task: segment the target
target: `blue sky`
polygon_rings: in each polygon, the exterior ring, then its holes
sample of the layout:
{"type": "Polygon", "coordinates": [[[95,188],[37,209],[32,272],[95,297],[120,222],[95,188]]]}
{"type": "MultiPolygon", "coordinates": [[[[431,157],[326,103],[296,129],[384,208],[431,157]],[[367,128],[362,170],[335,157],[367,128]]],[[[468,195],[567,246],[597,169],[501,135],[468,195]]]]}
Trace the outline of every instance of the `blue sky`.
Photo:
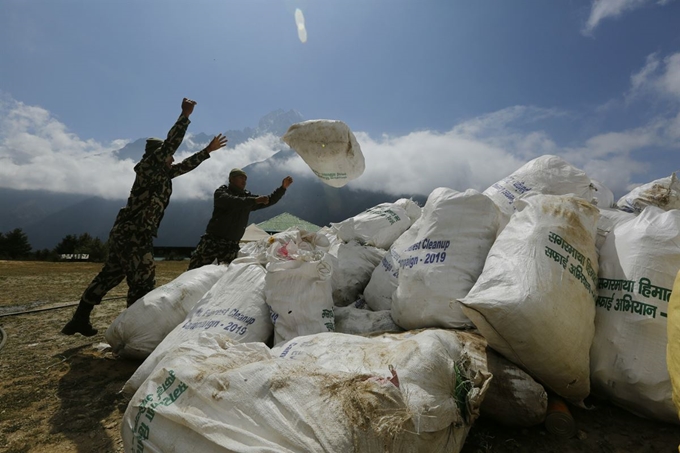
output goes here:
{"type": "MultiPolygon", "coordinates": [[[[198,101],[189,132],[210,134],[256,126],[260,117],[275,109],[296,109],[307,119],[327,118],[345,121],[355,133],[366,158],[366,173],[349,186],[428,195],[436,186],[482,190],[541,154],[558,154],[621,195],[635,185],[663,177],[680,168],[680,0],[489,1],[427,0],[2,0],[0,7],[0,186],[87,193],[125,198],[134,177],[131,161],[118,162],[113,152],[127,142],[149,136],[164,136],[179,112],[182,96],[198,101]],[[306,42],[301,42],[294,17],[297,9],[304,15],[306,42]]],[[[276,137],[266,137],[223,152],[175,183],[177,198],[209,197],[231,167],[265,158],[281,146],[276,137]]],[[[290,171],[305,178],[312,174],[299,159],[289,162],[290,171]]]]}

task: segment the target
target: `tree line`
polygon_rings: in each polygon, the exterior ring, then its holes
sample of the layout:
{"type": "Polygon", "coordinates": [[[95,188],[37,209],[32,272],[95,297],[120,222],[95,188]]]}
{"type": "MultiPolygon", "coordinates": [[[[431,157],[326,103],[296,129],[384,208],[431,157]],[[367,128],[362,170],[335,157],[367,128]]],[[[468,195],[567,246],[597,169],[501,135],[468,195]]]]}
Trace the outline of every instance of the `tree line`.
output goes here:
{"type": "Polygon", "coordinates": [[[0,232],[0,259],[7,260],[28,260],[51,261],[60,261],[62,255],[85,254],[89,255],[88,261],[102,262],[105,261],[108,251],[108,242],[103,242],[99,238],[93,237],[88,233],[84,233],[80,235],[66,235],[52,250],[46,249],[33,251],[33,249],[26,234],[19,228],[5,233],[0,232]]]}

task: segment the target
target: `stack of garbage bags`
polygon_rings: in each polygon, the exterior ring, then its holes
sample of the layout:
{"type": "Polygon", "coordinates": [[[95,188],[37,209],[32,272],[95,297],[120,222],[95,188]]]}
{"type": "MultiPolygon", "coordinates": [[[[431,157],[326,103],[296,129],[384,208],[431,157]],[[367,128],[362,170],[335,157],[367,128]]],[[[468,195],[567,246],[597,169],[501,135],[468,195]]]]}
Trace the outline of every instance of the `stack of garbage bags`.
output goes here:
{"type": "Polygon", "coordinates": [[[116,352],[145,360],[123,388],[131,398],[122,427],[126,451],[235,451],[390,451],[409,452],[460,451],[469,430],[480,414],[510,426],[531,426],[544,422],[549,392],[579,406],[592,393],[642,416],[678,424],[678,415],[670,369],[680,369],[679,351],[667,340],[680,337],[680,321],[673,319],[673,286],[680,267],[680,196],[675,175],[639,188],[615,202],[610,190],[557,156],[540,156],[481,193],[471,189],[461,192],[443,187],[433,190],[422,208],[408,198],[385,203],[314,233],[292,229],[243,247],[239,258],[227,266],[212,265],[190,271],[144,297],[114,321],[105,336],[116,352]]]}

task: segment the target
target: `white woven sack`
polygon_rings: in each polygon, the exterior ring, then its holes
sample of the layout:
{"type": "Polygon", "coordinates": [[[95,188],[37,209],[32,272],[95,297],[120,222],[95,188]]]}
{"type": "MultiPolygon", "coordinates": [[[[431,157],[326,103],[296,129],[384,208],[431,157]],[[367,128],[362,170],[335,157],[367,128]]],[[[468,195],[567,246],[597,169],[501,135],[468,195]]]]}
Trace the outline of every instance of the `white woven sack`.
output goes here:
{"type": "Polygon", "coordinates": [[[500,224],[498,208],[488,197],[472,189],[460,192],[447,188],[436,188],[429,196],[418,221],[418,232],[411,244],[400,254],[398,284],[392,298],[392,317],[397,324],[408,330],[430,327],[459,328],[470,327],[471,323],[457,300],[467,295],[481,273],[488,253],[496,237],[500,224]]]}
{"type": "Polygon", "coordinates": [[[611,190],[598,180],[592,179],[591,181],[594,192],[593,195],[594,200],[598,207],[602,209],[612,208],[615,207],[615,200],[613,192],[611,190]]]}
{"type": "Polygon", "coordinates": [[[331,276],[333,268],[328,254],[322,251],[297,248],[307,244],[291,241],[284,244],[277,242],[271,245],[268,255],[267,273],[265,279],[265,299],[271,310],[271,317],[274,324],[274,344],[302,335],[334,330],[334,320],[331,276]]]}
{"type": "Polygon", "coordinates": [[[477,282],[462,302],[464,312],[481,332],[491,347],[522,368],[557,394],[574,402],[579,402],[589,394],[589,350],[593,339],[598,262],[595,246],[596,224],[599,213],[594,205],[576,197],[535,194],[517,201],[519,211],[514,214],[491,248],[482,273],[477,282]]]}
{"type": "Polygon", "coordinates": [[[331,223],[332,228],[339,238],[347,242],[354,240],[387,250],[399,236],[405,232],[413,223],[407,210],[395,203],[381,203],[355,216],[338,223],[331,223]]]}
{"type": "Polygon", "coordinates": [[[330,246],[330,240],[328,236],[321,232],[311,232],[301,229],[298,227],[291,227],[283,231],[275,234],[269,239],[268,243],[271,244],[277,242],[282,245],[292,242],[297,249],[308,251],[322,251],[327,252],[330,246]]]}
{"type": "MultiPolygon", "coordinates": [[[[317,234],[325,237],[328,241],[328,249],[334,245],[339,243],[343,243],[344,241],[338,237],[334,229],[330,226],[326,226],[318,230],[317,234]]],[[[325,252],[329,250],[324,249],[325,252]]],[[[318,250],[321,247],[317,247],[318,250]]]]}
{"type": "Polygon", "coordinates": [[[397,264],[399,256],[396,251],[394,244],[383,257],[381,261],[372,272],[370,279],[363,292],[363,298],[371,309],[375,311],[391,310],[392,298],[392,293],[396,290],[398,281],[398,266],[397,264]]]}
{"type": "Polygon", "coordinates": [[[271,248],[273,243],[277,242],[282,245],[292,241],[296,244],[297,248],[311,252],[316,250],[327,251],[330,247],[328,231],[323,229],[318,232],[311,232],[295,227],[291,227],[283,231],[275,234],[268,238],[253,242],[248,243],[242,246],[239,252],[238,258],[249,257],[254,257],[262,266],[266,265],[269,259],[268,253],[271,248]]]}
{"type": "Polygon", "coordinates": [[[544,155],[528,162],[510,175],[486,189],[483,193],[491,198],[498,206],[507,219],[516,211],[515,201],[521,196],[529,192],[556,195],[573,194],[588,201],[592,201],[595,191],[590,179],[585,172],[571,165],[558,156],[552,155],[544,155]]]}
{"type": "Polygon", "coordinates": [[[531,376],[488,346],[486,341],[480,334],[467,331],[458,331],[461,338],[466,344],[466,350],[472,358],[474,366],[480,369],[485,369],[494,376],[481,406],[481,415],[486,419],[491,419],[503,426],[510,427],[528,427],[535,426],[545,421],[548,404],[548,395],[543,386],[535,381],[531,376]]]}
{"type": "Polygon", "coordinates": [[[456,437],[464,440],[468,430],[478,413],[478,408],[492,375],[471,367],[471,358],[463,355],[465,346],[456,331],[430,330],[415,334],[409,332],[382,335],[369,338],[335,333],[312,335],[295,339],[272,349],[272,354],[278,357],[311,362],[328,370],[335,371],[373,374],[387,378],[391,377],[390,366],[396,373],[400,389],[408,396],[407,404],[413,417],[417,432],[435,432],[446,429],[457,431],[456,437]],[[460,407],[456,398],[456,386],[459,382],[456,375],[456,365],[475,383],[468,394],[469,408],[460,407]]]}
{"type": "Polygon", "coordinates": [[[240,248],[238,254],[238,258],[245,258],[249,257],[257,260],[261,265],[266,265],[267,259],[266,253],[270,246],[270,239],[262,239],[260,240],[254,241],[243,244],[240,248]]]}
{"type": "MultiPolygon", "coordinates": [[[[406,404],[407,396],[389,379],[353,372],[330,371],[307,361],[297,361],[272,358],[268,348],[263,343],[230,344],[208,333],[170,352],[132,398],[123,417],[121,432],[125,451],[227,453],[278,452],[284,453],[341,452],[458,453],[462,448],[468,425],[457,426],[434,433],[418,433],[406,404]]],[[[473,408],[477,407],[483,394],[476,385],[470,402],[473,408]]]]}
{"type": "Polygon", "coordinates": [[[650,205],[636,218],[618,225],[607,238],[601,250],[599,290],[595,323],[595,336],[591,352],[591,377],[593,391],[636,413],[660,420],[679,423],[672,399],[672,388],[666,362],[667,326],[668,303],[676,274],[680,268],[680,210],[666,211],[650,205]]]}
{"type": "Polygon", "coordinates": [[[344,307],[334,307],[335,323],[335,332],[356,335],[362,335],[380,332],[399,332],[404,330],[393,322],[390,310],[374,311],[367,308],[360,308],[355,304],[344,307]]]}
{"type": "Polygon", "coordinates": [[[174,280],[153,290],[122,312],[111,324],[105,333],[105,338],[114,351],[122,356],[139,359],[145,359],[177,325],[181,323],[193,307],[227,271],[227,266],[213,264],[184,272],[174,280]]]}
{"type": "Polygon", "coordinates": [[[422,209],[416,202],[411,199],[401,198],[394,202],[395,205],[401,207],[406,210],[407,214],[411,220],[411,223],[415,222],[421,215],[422,209]]]}
{"type": "Polygon", "coordinates": [[[655,206],[667,211],[673,209],[680,209],[680,182],[677,178],[676,173],[672,173],[671,176],[655,180],[646,184],[641,185],[619,199],[616,204],[618,208],[627,212],[638,214],[647,206],[655,206]]]}
{"type": "Polygon", "coordinates": [[[322,182],[333,187],[341,187],[362,175],[365,169],[365,162],[360,146],[350,128],[343,121],[333,120],[311,120],[291,125],[282,139],[286,143],[297,152],[322,182]]]}
{"type": "Polygon", "coordinates": [[[397,287],[398,281],[399,266],[400,254],[404,252],[408,246],[412,244],[418,232],[419,221],[416,221],[413,225],[400,236],[393,244],[380,262],[373,271],[370,279],[364,290],[363,297],[370,308],[375,311],[386,310],[391,310],[392,302],[392,296],[397,287]]]}
{"type": "Polygon", "coordinates": [[[333,267],[332,280],[332,296],[335,306],[346,306],[355,302],[359,297],[368,283],[375,268],[381,261],[386,251],[375,247],[364,246],[355,241],[351,241],[347,243],[341,241],[335,243],[328,252],[333,267]]]}
{"type": "Polygon", "coordinates": [[[165,355],[187,341],[196,338],[203,332],[210,332],[227,337],[237,343],[258,342],[266,342],[273,332],[269,309],[264,298],[264,289],[265,269],[253,258],[239,258],[230,263],[228,270],[192,309],[183,322],[172,330],[128,380],[123,389],[126,394],[134,393],[148,377],[165,355]]]}
{"type": "Polygon", "coordinates": [[[613,209],[599,208],[600,214],[597,225],[597,233],[596,246],[599,253],[604,243],[606,238],[617,224],[636,218],[634,214],[617,209],[613,209]]]}

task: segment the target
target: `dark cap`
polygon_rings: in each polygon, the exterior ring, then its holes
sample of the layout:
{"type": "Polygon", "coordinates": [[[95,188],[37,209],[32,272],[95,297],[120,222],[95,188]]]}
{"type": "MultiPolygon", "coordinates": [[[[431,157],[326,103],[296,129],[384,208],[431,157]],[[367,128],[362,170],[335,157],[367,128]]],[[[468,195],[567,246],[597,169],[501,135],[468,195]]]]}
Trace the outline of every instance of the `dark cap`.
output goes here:
{"type": "Polygon", "coordinates": [[[162,139],[158,138],[148,138],[146,141],[145,151],[147,152],[151,151],[152,152],[158,149],[162,146],[164,142],[162,139]]]}
{"type": "Polygon", "coordinates": [[[247,177],[247,175],[244,171],[239,168],[234,168],[230,171],[229,175],[230,179],[232,176],[243,176],[247,177]]]}

